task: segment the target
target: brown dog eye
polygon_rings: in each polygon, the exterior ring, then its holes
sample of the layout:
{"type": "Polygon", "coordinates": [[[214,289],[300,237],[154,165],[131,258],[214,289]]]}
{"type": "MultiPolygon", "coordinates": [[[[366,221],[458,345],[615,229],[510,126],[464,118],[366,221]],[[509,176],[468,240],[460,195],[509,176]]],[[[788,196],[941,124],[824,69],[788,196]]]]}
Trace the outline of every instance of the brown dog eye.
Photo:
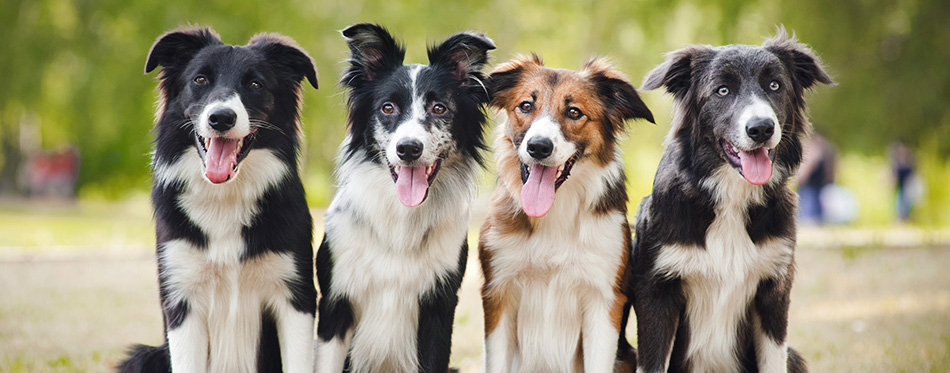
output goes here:
{"type": "Polygon", "coordinates": [[[435,104],[432,108],[432,113],[438,115],[444,114],[446,112],[446,108],[444,105],[440,104],[435,104]]]}
{"type": "Polygon", "coordinates": [[[208,81],[206,77],[201,75],[197,76],[196,76],[193,81],[197,84],[200,85],[204,85],[208,83],[208,81]]]}
{"type": "Polygon", "coordinates": [[[580,109],[571,107],[573,108],[569,109],[567,114],[570,119],[576,120],[582,117],[583,115],[582,111],[580,109]]]}
{"type": "Polygon", "coordinates": [[[725,96],[729,94],[729,90],[726,86],[722,86],[718,88],[717,93],[721,96],[725,96]]]}
{"type": "Polygon", "coordinates": [[[531,102],[525,101],[520,104],[519,105],[519,109],[524,113],[528,113],[532,110],[533,106],[531,102]]]}
{"type": "Polygon", "coordinates": [[[383,106],[382,105],[381,111],[385,114],[389,115],[394,113],[395,111],[395,106],[391,103],[386,102],[383,106]]]}
{"type": "Polygon", "coordinates": [[[249,85],[250,88],[256,90],[262,88],[262,84],[256,81],[252,81],[249,85]]]}

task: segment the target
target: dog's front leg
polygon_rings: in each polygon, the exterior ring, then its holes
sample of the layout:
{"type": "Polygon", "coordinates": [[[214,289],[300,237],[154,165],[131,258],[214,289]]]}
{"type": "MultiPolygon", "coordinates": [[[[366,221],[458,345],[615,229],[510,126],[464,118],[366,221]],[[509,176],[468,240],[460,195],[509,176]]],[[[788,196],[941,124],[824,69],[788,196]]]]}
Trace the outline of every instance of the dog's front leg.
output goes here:
{"type": "Polygon", "coordinates": [[[283,373],[313,372],[314,314],[296,309],[289,301],[278,307],[276,311],[279,343],[283,373]]]}
{"type": "Polygon", "coordinates": [[[792,279],[793,274],[789,273],[779,279],[772,278],[763,280],[758,287],[755,298],[755,311],[753,315],[754,339],[758,366],[761,372],[790,372],[788,348],[786,341],[787,332],[788,312],[792,279]]]}
{"type": "Polygon", "coordinates": [[[460,249],[458,265],[454,271],[446,276],[442,276],[436,281],[436,285],[419,299],[419,316],[417,337],[418,359],[420,366],[419,372],[436,373],[446,372],[448,368],[451,346],[455,311],[458,303],[458,293],[466,267],[468,252],[467,236],[460,249]]]}
{"type": "Polygon", "coordinates": [[[500,373],[513,371],[516,342],[515,308],[511,303],[502,302],[498,294],[490,294],[490,290],[483,289],[482,294],[485,313],[485,373],[500,373]]]}
{"type": "Polygon", "coordinates": [[[598,293],[593,291],[589,294],[597,294],[587,299],[585,306],[582,335],[583,339],[583,363],[585,372],[612,372],[615,363],[619,334],[619,318],[617,324],[612,323],[611,311],[613,307],[621,308],[619,313],[622,313],[622,308],[625,303],[626,299],[620,299],[618,304],[612,299],[606,299],[598,293]]]}
{"type": "Polygon", "coordinates": [[[638,373],[653,372],[666,372],[669,367],[671,354],[675,336],[679,325],[679,321],[685,302],[682,296],[679,280],[662,280],[651,277],[634,279],[634,308],[637,319],[638,349],[638,373]]]}
{"type": "Polygon", "coordinates": [[[166,304],[163,309],[167,323],[167,335],[171,364],[173,372],[206,372],[208,368],[208,354],[209,342],[208,329],[204,320],[188,305],[187,301],[180,301],[173,304],[166,304]]]}

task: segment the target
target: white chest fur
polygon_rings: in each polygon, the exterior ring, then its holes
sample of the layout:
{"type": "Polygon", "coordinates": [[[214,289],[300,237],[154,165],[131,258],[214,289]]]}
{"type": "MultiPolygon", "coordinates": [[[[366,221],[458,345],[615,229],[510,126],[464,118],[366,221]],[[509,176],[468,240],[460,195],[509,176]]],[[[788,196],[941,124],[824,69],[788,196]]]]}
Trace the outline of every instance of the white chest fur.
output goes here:
{"type": "Polygon", "coordinates": [[[707,180],[704,186],[713,193],[716,200],[716,217],[707,230],[705,248],[670,245],[663,247],[657,259],[657,268],[660,273],[681,278],[683,290],[687,300],[686,315],[690,329],[690,340],[687,356],[694,371],[737,371],[737,331],[761,280],[775,274],[784,275],[793,255],[793,243],[781,240],[772,240],[755,245],[747,233],[747,208],[751,203],[762,204],[762,190],[743,181],[731,167],[723,167],[707,180]]]}
{"type": "Polygon", "coordinates": [[[516,360],[520,371],[583,371],[583,362],[579,358],[582,331],[589,318],[602,318],[607,316],[589,314],[592,308],[603,309],[615,300],[614,289],[625,248],[622,225],[626,218],[621,212],[598,214],[592,212],[606,189],[607,181],[620,176],[618,163],[603,169],[579,162],[575,167],[570,179],[558,189],[554,205],[545,217],[532,219],[533,231],[499,234],[492,230],[483,239],[490,254],[492,270],[492,287],[505,295],[513,306],[517,343],[516,360]]]}
{"type": "Polygon", "coordinates": [[[334,264],[331,283],[332,296],[346,296],[355,308],[356,324],[351,344],[351,363],[355,371],[415,371],[417,366],[416,339],[419,313],[418,306],[419,298],[434,287],[438,280],[457,267],[461,246],[466,236],[476,167],[474,163],[451,167],[447,160],[430,189],[428,198],[419,206],[410,208],[399,203],[389,171],[380,165],[350,160],[343,163],[337,172],[341,185],[326,215],[327,232],[334,264]]]}
{"type": "MultiPolygon", "coordinates": [[[[192,367],[200,371],[207,369],[213,372],[252,372],[257,370],[256,362],[262,311],[265,307],[275,311],[287,306],[290,291],[285,284],[295,273],[294,259],[288,254],[268,253],[246,261],[241,260],[245,250],[242,228],[251,224],[253,218],[258,212],[258,199],[283,178],[288,168],[270,151],[252,150],[242,163],[240,174],[230,183],[213,185],[202,178],[200,160],[190,148],[176,163],[155,165],[156,183],[164,187],[173,182],[183,182],[183,191],[177,202],[188,217],[207,237],[207,246],[200,248],[185,240],[172,240],[162,244],[163,275],[168,279],[163,284],[171,302],[185,301],[188,306],[188,313],[182,326],[171,331],[168,335],[181,334],[188,337],[174,338],[176,344],[197,344],[193,346],[172,346],[177,351],[207,351],[207,367],[192,367]]],[[[173,356],[173,364],[183,360],[177,356],[173,356]]]]}

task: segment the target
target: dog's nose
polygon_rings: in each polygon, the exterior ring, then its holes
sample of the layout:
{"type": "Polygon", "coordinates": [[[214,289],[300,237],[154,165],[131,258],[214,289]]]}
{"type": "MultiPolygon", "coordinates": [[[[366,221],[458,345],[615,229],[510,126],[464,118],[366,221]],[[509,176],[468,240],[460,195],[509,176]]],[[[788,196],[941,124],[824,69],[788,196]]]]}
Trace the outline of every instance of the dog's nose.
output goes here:
{"type": "Polygon", "coordinates": [[[419,140],[413,139],[403,139],[398,142],[396,148],[396,152],[399,158],[407,162],[411,162],[416,160],[422,155],[423,145],[419,140]]]}
{"type": "Polygon", "coordinates": [[[236,114],[232,109],[222,108],[213,111],[209,116],[209,125],[215,130],[219,132],[226,132],[235,126],[236,118],[236,114]]]}
{"type": "Polygon", "coordinates": [[[534,158],[539,160],[544,159],[548,157],[552,154],[553,150],[553,145],[552,141],[548,138],[544,137],[533,137],[527,141],[527,151],[530,156],[534,158]]]}
{"type": "Polygon", "coordinates": [[[768,141],[773,136],[775,124],[773,120],[769,118],[759,118],[757,119],[753,119],[746,127],[747,135],[754,141],[760,143],[768,141]]]}

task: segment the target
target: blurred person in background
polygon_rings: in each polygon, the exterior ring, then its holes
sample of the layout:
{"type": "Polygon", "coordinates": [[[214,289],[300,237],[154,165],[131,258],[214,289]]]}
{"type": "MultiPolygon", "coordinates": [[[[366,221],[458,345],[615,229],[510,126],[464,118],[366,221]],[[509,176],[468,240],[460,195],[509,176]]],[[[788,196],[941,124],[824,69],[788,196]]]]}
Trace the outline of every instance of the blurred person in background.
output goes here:
{"type": "Polygon", "coordinates": [[[800,222],[806,224],[823,224],[826,220],[826,207],[822,197],[822,190],[833,183],[837,159],[836,152],[834,146],[818,133],[814,133],[803,143],[803,160],[797,175],[798,191],[800,198],[800,222]]]}
{"type": "Polygon", "coordinates": [[[922,185],[920,180],[915,173],[915,163],[913,151],[902,142],[898,140],[890,145],[889,150],[889,156],[896,189],[896,209],[899,222],[906,222],[909,218],[910,212],[914,203],[922,193],[921,191],[922,185]]]}

